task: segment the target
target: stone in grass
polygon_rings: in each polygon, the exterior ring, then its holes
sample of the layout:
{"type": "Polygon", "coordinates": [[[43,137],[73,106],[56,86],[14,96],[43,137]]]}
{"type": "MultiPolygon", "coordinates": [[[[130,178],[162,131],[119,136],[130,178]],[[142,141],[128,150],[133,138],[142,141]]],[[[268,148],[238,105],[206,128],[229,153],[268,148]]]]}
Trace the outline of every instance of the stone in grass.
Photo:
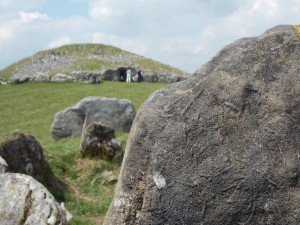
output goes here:
{"type": "Polygon", "coordinates": [[[43,156],[43,151],[42,147],[35,137],[31,135],[25,134],[20,131],[16,131],[6,136],[0,144],[0,155],[6,162],[8,166],[8,170],[11,172],[26,174],[31,176],[38,180],[38,181],[43,182],[46,174],[46,165],[43,156]]]}
{"type": "Polygon", "coordinates": [[[119,157],[123,155],[123,151],[121,143],[118,139],[115,138],[115,133],[113,129],[105,126],[102,124],[93,122],[87,126],[84,130],[82,134],[81,143],[81,154],[83,157],[87,156],[110,160],[115,160],[119,158],[119,157]]]}
{"type": "Polygon", "coordinates": [[[30,176],[16,173],[5,173],[0,175],[0,194],[1,198],[0,205],[0,224],[5,225],[22,224],[27,225],[38,224],[61,225],[66,225],[72,216],[65,208],[63,204],[61,205],[57,202],[49,191],[40,183],[30,176]]]}

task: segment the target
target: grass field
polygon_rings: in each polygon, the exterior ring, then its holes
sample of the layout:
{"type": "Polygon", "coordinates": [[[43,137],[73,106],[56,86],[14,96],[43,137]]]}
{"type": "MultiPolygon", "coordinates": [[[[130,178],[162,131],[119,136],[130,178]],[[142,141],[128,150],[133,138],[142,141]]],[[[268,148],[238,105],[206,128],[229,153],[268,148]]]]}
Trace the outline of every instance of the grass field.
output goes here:
{"type": "MultiPolygon", "coordinates": [[[[54,118],[55,113],[66,108],[74,105],[82,99],[88,96],[100,96],[120,98],[125,98],[131,100],[137,111],[141,105],[151,93],[167,85],[159,83],[132,83],[106,82],[97,85],[74,83],[59,84],[49,83],[29,83],[18,85],[0,85],[0,138],[15,130],[20,130],[26,133],[33,135],[43,147],[46,161],[49,163],[51,170],[58,179],[49,189],[59,201],[65,202],[66,207],[73,215],[70,225],[79,224],[102,224],[103,219],[106,212],[112,199],[115,184],[111,184],[104,179],[104,174],[118,175],[121,163],[120,161],[114,162],[86,158],[82,159],[79,154],[80,138],[66,139],[59,141],[54,141],[51,137],[50,128],[54,118]],[[65,184],[68,188],[62,188],[65,184]]],[[[123,133],[116,133],[117,136],[122,142],[125,148],[128,134],[123,133]]]]}

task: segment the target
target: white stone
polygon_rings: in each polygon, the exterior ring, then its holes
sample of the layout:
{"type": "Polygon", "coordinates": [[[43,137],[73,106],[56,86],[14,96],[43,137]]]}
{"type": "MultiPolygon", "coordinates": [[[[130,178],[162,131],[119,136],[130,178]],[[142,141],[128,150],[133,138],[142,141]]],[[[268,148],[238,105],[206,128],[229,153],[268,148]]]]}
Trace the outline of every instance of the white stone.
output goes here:
{"type": "Polygon", "coordinates": [[[158,189],[161,189],[165,187],[166,185],[166,181],[164,177],[158,172],[155,172],[153,176],[153,179],[158,189]]]}

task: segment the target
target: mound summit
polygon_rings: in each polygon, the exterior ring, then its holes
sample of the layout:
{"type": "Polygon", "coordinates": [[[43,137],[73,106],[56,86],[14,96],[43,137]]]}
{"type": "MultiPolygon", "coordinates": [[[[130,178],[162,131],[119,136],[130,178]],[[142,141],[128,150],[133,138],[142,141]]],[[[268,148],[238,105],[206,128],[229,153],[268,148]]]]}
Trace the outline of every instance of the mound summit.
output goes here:
{"type": "Polygon", "coordinates": [[[13,77],[22,78],[27,77],[30,79],[40,74],[45,74],[51,77],[59,73],[68,74],[78,71],[86,71],[97,72],[101,74],[105,73],[105,71],[110,70],[117,69],[121,67],[132,67],[140,69],[160,75],[160,74],[169,76],[174,75],[185,77],[189,75],[189,74],[176,68],[160,63],[156,61],[112,46],[101,44],[72,44],[70,45],[66,45],[61,47],[39,52],[32,56],[23,59],[7,67],[0,71],[0,79],[4,80],[8,80],[13,77]]]}

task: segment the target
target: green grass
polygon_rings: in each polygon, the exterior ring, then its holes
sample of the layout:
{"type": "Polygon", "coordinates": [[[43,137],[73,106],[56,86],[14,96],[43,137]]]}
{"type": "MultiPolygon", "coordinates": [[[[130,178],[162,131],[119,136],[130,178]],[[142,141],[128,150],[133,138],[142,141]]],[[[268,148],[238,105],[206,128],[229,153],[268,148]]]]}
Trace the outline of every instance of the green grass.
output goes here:
{"type": "MultiPolygon", "coordinates": [[[[151,93],[167,85],[158,83],[135,83],[105,82],[97,85],[74,83],[59,84],[51,83],[27,83],[20,85],[0,85],[0,137],[4,137],[9,133],[15,130],[19,130],[32,135],[36,138],[43,147],[46,160],[49,164],[51,171],[57,179],[50,182],[49,189],[59,201],[64,201],[67,209],[72,213],[74,217],[70,223],[71,225],[88,224],[98,224],[102,221],[112,199],[115,184],[107,183],[102,175],[104,171],[110,171],[117,176],[120,169],[121,161],[113,162],[87,158],[81,159],[79,152],[80,138],[66,139],[56,142],[51,137],[50,128],[54,118],[55,113],[66,108],[74,105],[82,99],[88,96],[100,96],[120,98],[125,98],[131,100],[137,111],[141,105],[151,93]],[[68,189],[60,187],[62,183],[68,185],[68,189]]],[[[116,133],[117,138],[121,140],[124,148],[129,134],[124,133],[116,133]]]]}

